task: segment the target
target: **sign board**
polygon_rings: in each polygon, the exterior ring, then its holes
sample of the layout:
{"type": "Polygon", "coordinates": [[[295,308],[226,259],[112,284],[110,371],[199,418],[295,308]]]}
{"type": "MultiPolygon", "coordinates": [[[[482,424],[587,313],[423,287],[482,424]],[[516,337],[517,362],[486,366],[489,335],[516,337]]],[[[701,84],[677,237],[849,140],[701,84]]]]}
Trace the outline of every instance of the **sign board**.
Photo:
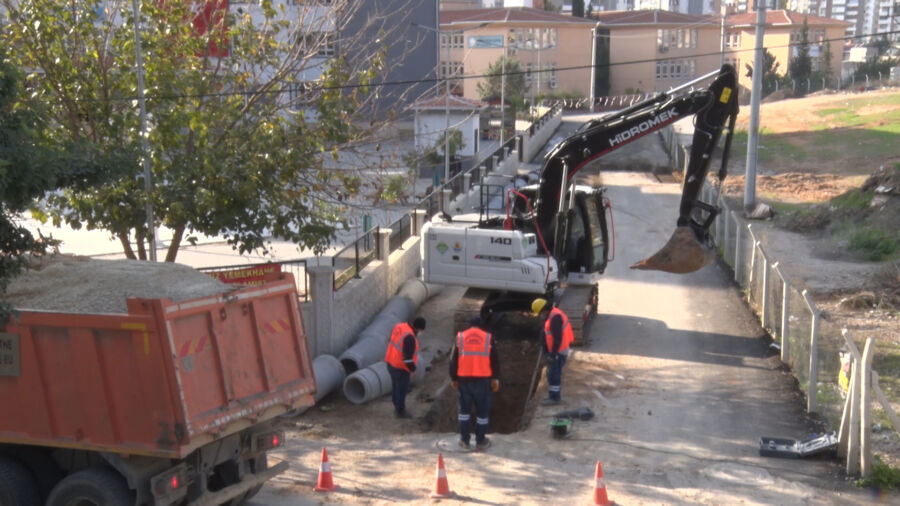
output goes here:
{"type": "Polygon", "coordinates": [[[262,285],[270,275],[280,273],[281,271],[281,264],[272,263],[241,268],[231,270],[215,271],[207,271],[206,274],[216,278],[225,283],[231,284],[252,285],[262,285]]]}
{"type": "Polygon", "coordinates": [[[4,333],[0,333],[0,376],[11,376],[16,377],[20,376],[20,342],[18,334],[4,333]]]}
{"type": "Polygon", "coordinates": [[[491,36],[470,36],[468,39],[468,45],[470,49],[485,48],[502,48],[504,47],[502,35],[491,36]]]}

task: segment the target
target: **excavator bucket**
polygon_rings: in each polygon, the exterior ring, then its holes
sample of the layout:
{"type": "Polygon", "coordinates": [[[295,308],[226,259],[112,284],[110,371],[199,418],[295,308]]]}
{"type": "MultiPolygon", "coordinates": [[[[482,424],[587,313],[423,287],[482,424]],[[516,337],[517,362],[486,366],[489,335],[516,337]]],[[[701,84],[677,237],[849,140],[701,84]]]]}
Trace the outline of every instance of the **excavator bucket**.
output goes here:
{"type": "Polygon", "coordinates": [[[678,226],[671,237],[661,249],[653,255],[630,266],[631,269],[650,270],[656,270],[678,274],[690,273],[700,269],[713,261],[716,255],[715,250],[703,245],[689,226],[678,226]]]}

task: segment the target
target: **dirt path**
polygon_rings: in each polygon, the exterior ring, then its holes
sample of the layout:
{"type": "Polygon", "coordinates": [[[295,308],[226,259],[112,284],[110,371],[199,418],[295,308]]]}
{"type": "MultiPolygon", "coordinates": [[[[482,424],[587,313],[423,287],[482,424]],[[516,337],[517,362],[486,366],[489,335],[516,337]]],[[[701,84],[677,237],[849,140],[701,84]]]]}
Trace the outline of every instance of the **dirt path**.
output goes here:
{"type": "MultiPolygon", "coordinates": [[[[437,453],[443,452],[450,488],[459,495],[449,504],[584,504],[592,501],[594,465],[601,460],[610,499],[625,504],[869,504],[871,496],[845,482],[839,464],[828,460],[786,460],[758,457],[758,436],[804,437],[813,429],[804,416],[793,376],[784,372],[725,270],[715,265],[687,276],[631,271],[626,266],[661,245],[671,231],[671,220],[663,218],[676,203],[677,185],[656,184],[644,174],[618,173],[604,176],[614,202],[628,202],[628,209],[616,209],[617,258],[600,284],[601,298],[599,320],[592,330],[590,345],[576,351],[565,371],[562,408],[539,407],[529,428],[514,434],[493,434],[494,446],[485,454],[465,454],[455,451],[456,434],[423,432],[420,421],[395,421],[388,396],[358,407],[336,396],[295,420],[288,432],[288,447],[273,458],[290,460],[293,469],[270,483],[252,504],[261,505],[429,503],[428,494],[434,487],[437,453]],[[554,411],[588,406],[596,415],[592,421],[576,421],[571,439],[552,439],[548,423],[554,411]],[[314,493],[322,446],[327,447],[334,479],[341,489],[328,495],[314,493]]],[[[423,339],[432,348],[448,349],[452,306],[462,291],[450,288],[424,304],[420,311],[430,322],[423,339]]],[[[446,380],[446,364],[439,363],[429,374],[423,387],[412,393],[411,410],[421,415],[446,380]]]]}

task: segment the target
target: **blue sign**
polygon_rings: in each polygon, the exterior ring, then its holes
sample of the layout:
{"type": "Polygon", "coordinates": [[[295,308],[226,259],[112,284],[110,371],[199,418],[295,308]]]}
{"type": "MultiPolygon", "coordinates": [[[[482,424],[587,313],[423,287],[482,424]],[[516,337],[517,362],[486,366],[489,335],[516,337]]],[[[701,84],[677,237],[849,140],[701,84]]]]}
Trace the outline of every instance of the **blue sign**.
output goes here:
{"type": "Polygon", "coordinates": [[[504,47],[502,35],[492,35],[490,36],[470,36],[468,39],[468,46],[470,49],[485,48],[502,48],[504,47]]]}

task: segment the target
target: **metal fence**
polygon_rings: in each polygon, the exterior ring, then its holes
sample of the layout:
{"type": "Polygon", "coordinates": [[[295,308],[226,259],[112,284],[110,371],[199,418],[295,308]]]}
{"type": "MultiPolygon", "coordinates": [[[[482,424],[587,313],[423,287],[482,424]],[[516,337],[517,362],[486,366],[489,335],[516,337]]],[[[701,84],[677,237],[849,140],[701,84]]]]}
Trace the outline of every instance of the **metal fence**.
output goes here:
{"type": "Polygon", "coordinates": [[[288,272],[293,275],[298,296],[301,301],[309,301],[309,278],[307,270],[307,264],[305,259],[294,260],[248,264],[238,264],[225,266],[205,267],[197,269],[202,272],[210,273],[240,271],[246,271],[258,268],[263,268],[278,264],[281,272],[288,272]]]}
{"type": "Polygon", "coordinates": [[[377,236],[379,227],[375,227],[362,234],[359,238],[336,253],[332,258],[332,265],[334,269],[333,280],[333,289],[335,292],[352,279],[359,277],[359,273],[373,260],[378,257],[378,245],[377,236]]]}
{"type": "MultiPolygon", "coordinates": [[[[821,318],[821,313],[807,292],[792,286],[779,269],[777,259],[771,258],[764,248],[751,223],[744,219],[740,202],[730,205],[726,198],[720,204],[722,210],[714,222],[712,236],[721,256],[733,270],[735,280],[743,290],[749,306],[759,315],[761,324],[771,335],[780,348],[782,361],[790,367],[807,397],[807,410],[821,415],[833,426],[839,425],[843,406],[842,392],[838,382],[840,367],[840,351],[843,344],[843,337],[839,328],[821,318]]],[[[708,185],[704,188],[702,197],[705,202],[717,202],[718,196],[713,188],[708,185]]]]}

